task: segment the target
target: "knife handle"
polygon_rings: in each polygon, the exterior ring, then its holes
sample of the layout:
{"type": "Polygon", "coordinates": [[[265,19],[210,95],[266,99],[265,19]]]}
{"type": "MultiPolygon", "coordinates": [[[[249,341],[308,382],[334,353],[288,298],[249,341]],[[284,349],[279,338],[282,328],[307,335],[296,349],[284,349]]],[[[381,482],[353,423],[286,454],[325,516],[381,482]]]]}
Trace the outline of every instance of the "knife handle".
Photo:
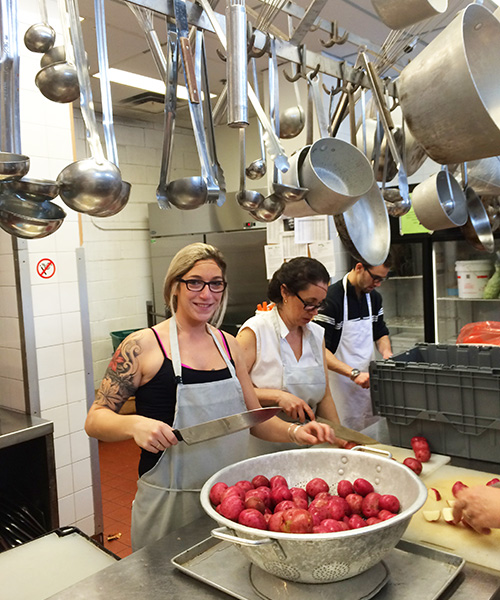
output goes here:
{"type": "Polygon", "coordinates": [[[191,103],[195,104],[199,104],[199,95],[196,80],[194,64],[188,37],[180,37],[180,45],[185,71],[186,82],[191,103]]]}
{"type": "Polygon", "coordinates": [[[178,441],[184,441],[183,437],[179,430],[177,429],[173,429],[173,432],[176,437],[178,441]]]}

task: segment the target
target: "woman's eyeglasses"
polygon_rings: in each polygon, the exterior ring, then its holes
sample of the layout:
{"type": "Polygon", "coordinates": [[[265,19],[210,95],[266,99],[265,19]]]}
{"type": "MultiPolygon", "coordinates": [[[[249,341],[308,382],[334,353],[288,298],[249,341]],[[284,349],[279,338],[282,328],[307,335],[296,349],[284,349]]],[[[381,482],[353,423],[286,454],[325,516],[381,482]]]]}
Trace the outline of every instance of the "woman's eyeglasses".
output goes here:
{"type": "Polygon", "coordinates": [[[227,281],[219,280],[207,282],[202,280],[194,279],[184,280],[186,279],[178,279],[178,281],[184,283],[186,286],[187,290],[194,292],[201,292],[207,285],[210,291],[214,293],[222,293],[227,286],[227,281]]]}
{"type": "Polygon", "coordinates": [[[368,272],[372,279],[374,283],[381,283],[385,281],[389,278],[389,275],[385,276],[387,277],[383,277],[376,275],[372,274],[370,270],[366,267],[363,268],[368,272]]]}
{"type": "Polygon", "coordinates": [[[314,304],[308,303],[301,298],[299,294],[295,292],[295,296],[302,302],[303,306],[306,311],[310,312],[324,308],[325,304],[325,302],[324,301],[318,304],[314,304]]]}

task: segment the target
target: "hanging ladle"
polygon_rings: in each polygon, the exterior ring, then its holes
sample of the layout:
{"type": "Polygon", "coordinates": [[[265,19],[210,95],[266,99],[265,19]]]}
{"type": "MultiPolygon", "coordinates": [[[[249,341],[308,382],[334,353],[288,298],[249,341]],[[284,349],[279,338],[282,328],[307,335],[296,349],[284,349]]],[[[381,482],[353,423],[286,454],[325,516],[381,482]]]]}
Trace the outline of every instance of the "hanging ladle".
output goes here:
{"type": "MultiPolygon", "coordinates": [[[[304,58],[305,51],[303,46],[298,47],[300,63],[296,74],[291,77],[284,71],[284,75],[293,85],[297,104],[286,109],[280,116],[280,138],[285,139],[290,139],[299,135],[304,128],[306,120],[305,112],[301,105],[300,91],[298,82],[302,75],[302,71],[304,64],[304,58]]],[[[293,32],[293,26],[292,17],[288,15],[288,28],[290,38],[293,32]]]]}
{"type": "Polygon", "coordinates": [[[240,159],[240,188],[236,196],[236,199],[239,205],[246,210],[252,211],[257,209],[264,201],[264,196],[260,193],[256,191],[246,190],[245,171],[245,164],[246,160],[245,153],[245,128],[240,128],[239,131],[240,159]]]}
{"type": "Polygon", "coordinates": [[[25,34],[24,39],[25,46],[32,52],[44,53],[50,50],[53,46],[56,38],[56,34],[53,28],[49,24],[46,4],[44,0],[39,0],[39,4],[41,17],[42,21],[29,27],[25,34]]]}
{"type": "Polygon", "coordinates": [[[87,132],[87,140],[91,149],[92,157],[74,162],[61,171],[57,180],[60,187],[60,196],[69,207],[77,211],[86,213],[95,216],[108,215],[110,208],[126,191],[118,167],[105,159],[97,128],[88,68],[85,58],[85,53],[77,0],[68,0],[71,33],[80,90],[80,105],[87,132]]]}
{"type": "MultiPolygon", "coordinates": [[[[260,152],[261,156],[250,164],[246,169],[246,175],[249,179],[254,180],[260,179],[266,174],[267,170],[265,155],[265,147],[263,137],[263,131],[261,122],[257,119],[258,122],[259,134],[260,152]]],[[[251,60],[254,88],[257,99],[260,102],[256,61],[254,56],[251,60]]]]}

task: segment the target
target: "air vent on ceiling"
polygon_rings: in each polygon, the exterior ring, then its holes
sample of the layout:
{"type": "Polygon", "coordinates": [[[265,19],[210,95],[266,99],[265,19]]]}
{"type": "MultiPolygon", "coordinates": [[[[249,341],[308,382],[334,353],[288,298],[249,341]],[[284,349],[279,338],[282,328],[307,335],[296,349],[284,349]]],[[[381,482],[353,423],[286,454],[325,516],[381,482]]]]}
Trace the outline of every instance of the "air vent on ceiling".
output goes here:
{"type": "Polygon", "coordinates": [[[121,106],[143,111],[154,114],[158,114],[164,111],[164,95],[153,92],[147,91],[127,98],[120,101],[121,106]]]}

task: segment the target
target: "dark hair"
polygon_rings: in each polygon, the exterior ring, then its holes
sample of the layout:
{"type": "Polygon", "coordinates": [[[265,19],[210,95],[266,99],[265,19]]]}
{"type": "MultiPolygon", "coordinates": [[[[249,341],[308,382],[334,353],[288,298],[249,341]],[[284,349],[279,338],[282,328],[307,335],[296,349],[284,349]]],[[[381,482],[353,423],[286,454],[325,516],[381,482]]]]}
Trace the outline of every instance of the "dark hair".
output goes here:
{"type": "MultiPolygon", "coordinates": [[[[352,268],[353,268],[357,265],[355,264],[361,263],[364,269],[369,268],[375,267],[381,265],[373,265],[368,263],[368,262],[360,260],[353,258],[353,263],[352,268]]],[[[390,269],[392,268],[392,256],[390,251],[389,253],[385,260],[382,264],[385,268],[390,269]]]]}
{"type": "Polygon", "coordinates": [[[268,287],[268,298],[277,304],[282,302],[281,285],[285,285],[293,293],[299,292],[311,284],[324,283],[328,285],[330,280],[330,276],[324,265],[316,259],[305,257],[297,257],[283,264],[273,275],[268,287]]]}

